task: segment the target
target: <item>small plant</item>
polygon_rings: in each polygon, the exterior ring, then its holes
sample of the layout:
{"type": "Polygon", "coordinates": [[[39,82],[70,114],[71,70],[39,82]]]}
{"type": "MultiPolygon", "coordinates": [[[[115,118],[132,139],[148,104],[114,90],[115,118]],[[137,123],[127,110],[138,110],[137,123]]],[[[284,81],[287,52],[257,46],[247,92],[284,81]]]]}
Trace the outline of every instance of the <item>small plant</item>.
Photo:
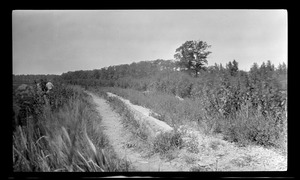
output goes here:
{"type": "Polygon", "coordinates": [[[218,141],[212,141],[210,144],[211,149],[216,150],[220,149],[219,148],[219,144],[220,145],[222,144],[218,141]]]}
{"type": "Polygon", "coordinates": [[[155,139],[153,143],[153,151],[156,153],[164,154],[171,150],[175,148],[179,148],[179,149],[183,147],[183,142],[181,133],[175,130],[173,130],[169,132],[160,133],[155,139]]]}
{"type": "Polygon", "coordinates": [[[195,140],[197,139],[193,139],[185,143],[185,147],[187,148],[187,151],[193,153],[198,154],[199,152],[199,150],[198,145],[199,145],[198,141],[195,140]]]}
{"type": "Polygon", "coordinates": [[[186,163],[190,164],[194,164],[195,163],[197,159],[195,157],[191,156],[185,156],[185,159],[186,163]]]}

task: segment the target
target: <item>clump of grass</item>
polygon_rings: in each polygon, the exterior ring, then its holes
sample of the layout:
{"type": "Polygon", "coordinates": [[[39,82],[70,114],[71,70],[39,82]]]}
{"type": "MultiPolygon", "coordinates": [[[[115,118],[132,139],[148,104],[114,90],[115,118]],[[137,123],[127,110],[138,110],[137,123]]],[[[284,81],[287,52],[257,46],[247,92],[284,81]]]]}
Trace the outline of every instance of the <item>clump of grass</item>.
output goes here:
{"type": "Polygon", "coordinates": [[[196,158],[192,156],[187,156],[186,154],[185,159],[186,163],[190,164],[194,164],[197,160],[196,158]]]}
{"type": "Polygon", "coordinates": [[[209,171],[213,171],[213,168],[210,166],[206,166],[196,165],[198,166],[194,166],[190,168],[190,171],[196,172],[209,171]]]}
{"type": "Polygon", "coordinates": [[[178,148],[179,149],[183,147],[183,144],[182,135],[179,131],[175,130],[173,130],[169,132],[163,132],[157,135],[153,143],[153,151],[154,153],[167,154],[169,150],[174,150],[172,149],[178,148]]]}
{"type": "Polygon", "coordinates": [[[209,147],[210,145],[210,148],[214,150],[218,150],[220,145],[223,145],[220,141],[216,140],[211,142],[210,141],[209,147]]]}
{"type": "Polygon", "coordinates": [[[188,142],[185,143],[185,147],[187,148],[187,151],[193,153],[198,154],[199,152],[198,143],[199,145],[198,140],[197,142],[194,138],[194,140],[192,140],[188,142]]]}
{"type": "Polygon", "coordinates": [[[252,157],[254,156],[251,156],[247,155],[249,156],[244,156],[231,160],[231,164],[232,163],[239,167],[249,166],[249,164],[252,164],[250,163],[256,160],[252,157]]]}

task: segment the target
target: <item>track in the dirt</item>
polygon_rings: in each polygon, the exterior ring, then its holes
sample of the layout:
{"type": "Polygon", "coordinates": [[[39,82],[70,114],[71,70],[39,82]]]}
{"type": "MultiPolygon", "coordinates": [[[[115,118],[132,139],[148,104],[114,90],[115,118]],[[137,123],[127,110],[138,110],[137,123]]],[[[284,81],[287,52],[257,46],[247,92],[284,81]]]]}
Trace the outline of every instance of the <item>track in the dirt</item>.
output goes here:
{"type": "Polygon", "coordinates": [[[107,135],[110,142],[118,156],[123,159],[129,160],[132,164],[136,171],[179,171],[180,169],[175,167],[171,165],[171,162],[166,162],[160,159],[159,156],[153,156],[148,159],[143,157],[140,153],[135,151],[130,148],[127,148],[126,144],[130,141],[129,133],[123,127],[121,122],[121,118],[118,114],[114,112],[107,102],[103,99],[91,93],[89,93],[92,97],[97,106],[97,109],[102,118],[102,124],[105,128],[104,133],[107,135]]]}

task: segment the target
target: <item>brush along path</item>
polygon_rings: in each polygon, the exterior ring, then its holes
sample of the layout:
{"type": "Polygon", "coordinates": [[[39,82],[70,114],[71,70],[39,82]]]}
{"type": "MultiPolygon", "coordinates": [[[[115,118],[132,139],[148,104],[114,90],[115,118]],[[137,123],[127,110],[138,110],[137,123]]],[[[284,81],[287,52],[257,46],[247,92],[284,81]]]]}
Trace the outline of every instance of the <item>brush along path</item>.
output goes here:
{"type": "Polygon", "coordinates": [[[131,162],[133,167],[138,171],[179,171],[181,168],[176,167],[170,162],[166,162],[160,159],[159,156],[155,155],[149,158],[144,158],[140,153],[133,150],[127,147],[127,145],[130,140],[130,133],[125,130],[121,122],[121,117],[116,113],[112,109],[108,103],[104,99],[97,96],[91,93],[87,93],[91,95],[94,101],[97,106],[97,110],[102,118],[102,124],[105,128],[104,132],[108,137],[109,141],[120,158],[126,159],[131,162]]]}
{"type": "MultiPolygon", "coordinates": [[[[130,138],[130,133],[126,131],[121,123],[120,116],[113,111],[104,99],[103,99],[91,94],[98,107],[98,111],[103,118],[102,123],[107,128],[105,132],[108,136],[119,157],[126,157],[138,171],[187,171],[192,170],[199,171],[287,171],[287,160],[286,156],[283,156],[271,149],[267,149],[259,146],[252,146],[240,147],[233,143],[224,140],[220,137],[212,136],[208,136],[196,129],[197,124],[192,124],[180,127],[179,130],[183,134],[184,147],[170,152],[169,157],[162,159],[157,155],[154,155],[149,158],[143,158],[144,153],[135,151],[130,148],[127,148],[126,144],[131,141],[130,138]]],[[[149,114],[151,110],[135,105],[131,104],[130,101],[110,93],[107,95],[116,97],[123,101],[131,110],[134,115],[135,113],[135,119],[143,122],[152,121],[149,126],[151,128],[155,130],[157,126],[160,131],[167,131],[172,129],[168,125],[162,122],[160,127],[159,120],[155,119],[149,118],[149,114]]]]}
{"type": "MultiPolygon", "coordinates": [[[[186,169],[195,168],[201,171],[283,171],[287,170],[287,157],[278,153],[273,149],[268,149],[258,146],[252,146],[240,147],[233,143],[226,141],[219,137],[209,136],[196,130],[197,124],[192,124],[189,126],[181,126],[178,131],[182,131],[185,147],[175,153],[172,161],[180,162],[186,169]]],[[[124,102],[134,115],[135,119],[140,121],[144,124],[147,124],[149,128],[156,132],[163,131],[169,131],[173,129],[164,122],[158,120],[150,116],[151,110],[143,107],[132,104],[130,101],[108,92],[108,96],[116,97],[124,102]]]]}

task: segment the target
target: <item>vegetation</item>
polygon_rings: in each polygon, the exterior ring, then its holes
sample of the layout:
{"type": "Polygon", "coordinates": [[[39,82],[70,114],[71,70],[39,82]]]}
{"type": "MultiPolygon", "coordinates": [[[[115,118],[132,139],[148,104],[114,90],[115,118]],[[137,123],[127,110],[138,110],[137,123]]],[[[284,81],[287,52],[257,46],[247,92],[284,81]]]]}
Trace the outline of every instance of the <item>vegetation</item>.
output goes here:
{"type": "Polygon", "coordinates": [[[211,52],[206,50],[211,47],[211,46],[206,43],[207,42],[199,41],[187,41],[182,45],[176,49],[176,53],[174,57],[179,60],[179,64],[189,72],[192,73],[193,70],[196,77],[197,77],[201,69],[204,69],[204,65],[208,63],[207,61],[207,57],[211,52]]]}
{"type": "Polygon", "coordinates": [[[165,132],[158,135],[155,139],[153,143],[153,152],[155,153],[166,154],[167,152],[176,148],[180,148],[184,146],[183,145],[182,134],[176,130],[172,130],[171,132],[165,132]]]}
{"type": "Polygon", "coordinates": [[[36,94],[28,94],[29,97],[23,98],[16,96],[14,101],[15,109],[15,115],[25,123],[21,124],[15,124],[13,134],[13,167],[14,171],[75,171],[81,172],[102,171],[126,171],[130,168],[128,163],[119,159],[110,146],[107,139],[103,133],[99,123],[100,118],[97,114],[90,102],[89,96],[86,95],[80,87],[68,86],[64,86],[59,84],[55,84],[55,90],[48,96],[50,103],[46,103],[41,99],[37,101],[40,97],[36,94]],[[37,111],[26,111],[28,112],[19,116],[16,110],[18,108],[33,109],[37,111]],[[33,103],[24,103],[29,99],[33,103]]]}
{"type": "MultiPolygon", "coordinates": [[[[14,136],[13,134],[14,171],[113,171],[128,170],[128,164],[117,159],[111,150],[98,124],[96,114],[93,110],[89,98],[79,86],[95,92],[108,99],[113,108],[123,117],[124,125],[135,133],[135,135],[145,142],[149,141],[146,129],[136,122],[127,108],[117,98],[108,98],[104,92],[109,91],[128,99],[133,103],[147,107],[155,112],[157,118],[166,122],[176,129],[179,125],[192,124],[205,134],[222,133],[225,139],[242,145],[253,144],[280,148],[286,151],[287,141],[287,68],[286,63],[280,64],[276,67],[269,60],[259,65],[255,62],[248,73],[239,69],[237,60],[231,61],[224,65],[218,64],[206,67],[207,57],[211,52],[206,50],[210,47],[206,42],[198,41],[188,41],[176,50],[176,57],[178,61],[161,59],[108,67],[97,70],[68,72],[52,79],[57,83],[51,93],[47,95],[47,101],[32,88],[30,95],[25,97],[17,93],[13,95],[14,114],[13,118],[14,136]],[[180,100],[176,96],[185,99],[180,100]]],[[[152,142],[154,152],[164,153],[175,147],[179,148],[185,144],[180,144],[181,134],[175,131],[168,134],[162,134],[152,142]]],[[[189,151],[195,152],[197,151],[192,144],[189,151]]]]}
{"type": "MultiPolygon", "coordinates": [[[[269,61],[258,66],[255,62],[249,72],[239,70],[237,60],[227,63],[225,67],[221,64],[207,67],[206,70],[202,69],[197,77],[193,77],[185,73],[185,71],[178,71],[176,62],[169,61],[163,64],[161,59],[156,61],[142,62],[129,65],[114,66],[109,68],[110,72],[105,70],[108,74],[112,74],[111,79],[101,79],[77,80],[76,84],[92,87],[103,86],[111,86],[110,92],[119,91],[120,95],[131,100],[134,103],[145,106],[153,110],[160,115],[161,119],[171,124],[181,124],[189,121],[196,122],[203,128],[205,132],[216,132],[225,134],[227,139],[232,141],[244,143],[252,143],[269,146],[281,146],[284,142],[282,133],[286,134],[286,98],[287,100],[286,87],[287,69],[284,63],[275,68],[273,64],[269,61]],[[118,76],[118,72],[125,67],[129,69],[136,69],[118,76]],[[185,99],[182,102],[175,98],[174,94],[185,99]],[[145,95],[142,91],[148,91],[152,92],[145,95]],[[136,67],[144,69],[139,72],[136,67]],[[116,87],[125,88],[126,90],[117,89],[116,87]],[[141,68],[143,67],[153,67],[151,68],[141,68]]],[[[70,82],[74,82],[77,78],[72,79],[72,73],[69,71],[66,81],[70,82]]]]}

